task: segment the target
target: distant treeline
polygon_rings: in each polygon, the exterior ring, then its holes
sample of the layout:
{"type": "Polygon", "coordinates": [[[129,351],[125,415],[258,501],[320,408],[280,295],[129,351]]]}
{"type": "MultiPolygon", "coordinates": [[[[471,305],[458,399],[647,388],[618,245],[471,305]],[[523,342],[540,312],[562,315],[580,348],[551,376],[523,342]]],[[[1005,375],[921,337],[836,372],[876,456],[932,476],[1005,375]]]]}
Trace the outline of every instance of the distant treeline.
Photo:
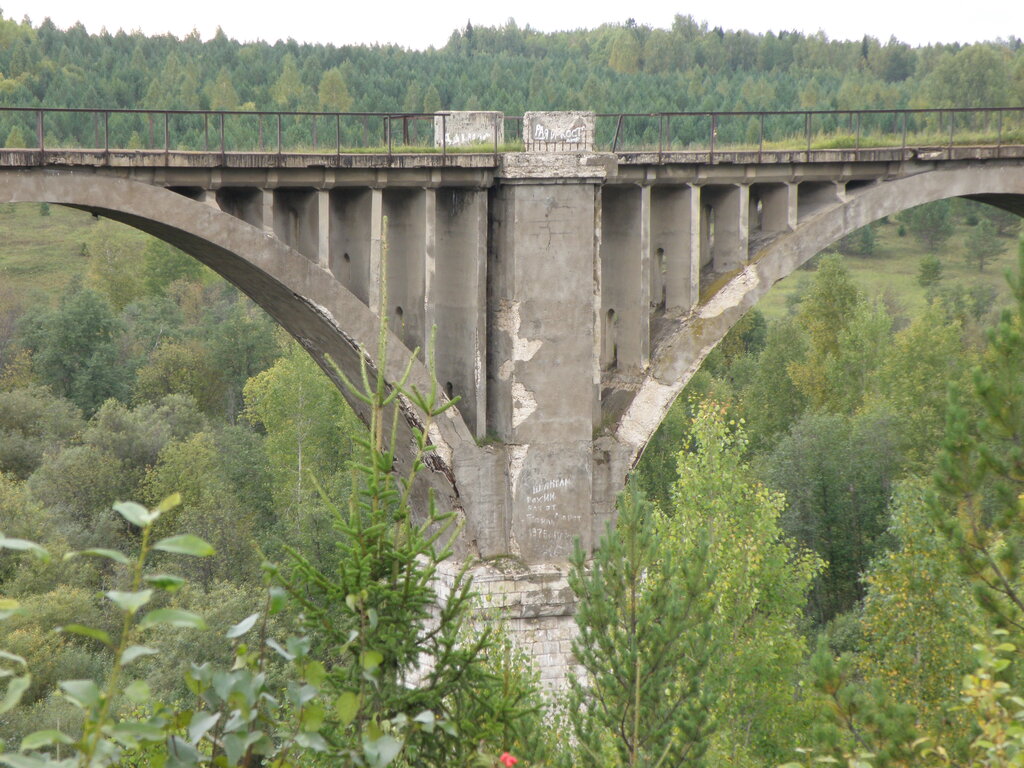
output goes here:
{"type": "Polygon", "coordinates": [[[590,109],[607,112],[1013,106],[1024,105],[1024,58],[1019,37],[972,45],[946,44],[915,48],[896,40],[831,41],[823,34],[723,31],[678,14],[669,30],[626,23],[570,32],[543,33],[509,22],[500,28],[466,27],[453,33],[445,47],[418,52],[394,46],[330,46],[288,42],[240,44],[221,32],[205,43],[196,33],[183,39],[126,32],[91,34],[80,24],[63,31],[47,19],[39,25],[0,18],[0,106],[24,106],[185,109],[230,109],[431,112],[440,109],[492,109],[515,115],[531,109],[590,109]]]}

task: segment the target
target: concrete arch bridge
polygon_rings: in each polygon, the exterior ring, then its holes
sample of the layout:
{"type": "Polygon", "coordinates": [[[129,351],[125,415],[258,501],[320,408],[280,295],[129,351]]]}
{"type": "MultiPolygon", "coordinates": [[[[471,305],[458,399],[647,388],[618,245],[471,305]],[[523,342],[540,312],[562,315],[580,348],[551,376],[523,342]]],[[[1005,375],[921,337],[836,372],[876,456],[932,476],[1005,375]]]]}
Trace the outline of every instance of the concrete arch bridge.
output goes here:
{"type": "MultiPolygon", "coordinates": [[[[1012,144],[813,149],[724,148],[598,151],[592,113],[529,113],[523,120],[524,152],[454,151],[443,131],[458,120],[479,120],[498,137],[497,113],[469,116],[452,113],[436,119],[443,153],[383,153],[228,151],[89,149],[48,146],[0,150],[0,202],[44,202],[74,207],[133,225],[186,251],[239,287],[289,331],[323,367],[328,355],[353,377],[366,350],[375,350],[383,217],[389,221],[388,312],[392,337],[387,360],[369,360],[393,379],[437,327],[436,372],[441,388],[462,401],[436,421],[428,434],[436,449],[422,490],[433,486],[441,503],[462,513],[465,525],[459,552],[480,560],[476,582],[532,644],[546,680],[560,680],[568,653],[572,607],[563,569],[575,539],[592,548],[612,516],[615,496],[674,399],[713,347],[771,286],[837,239],[873,221],[920,204],[958,195],[1024,213],[1024,145],[1012,144]]],[[[420,390],[430,387],[429,369],[417,359],[411,377],[420,390]]],[[[419,424],[419,416],[408,410],[407,424],[419,424]]]]}

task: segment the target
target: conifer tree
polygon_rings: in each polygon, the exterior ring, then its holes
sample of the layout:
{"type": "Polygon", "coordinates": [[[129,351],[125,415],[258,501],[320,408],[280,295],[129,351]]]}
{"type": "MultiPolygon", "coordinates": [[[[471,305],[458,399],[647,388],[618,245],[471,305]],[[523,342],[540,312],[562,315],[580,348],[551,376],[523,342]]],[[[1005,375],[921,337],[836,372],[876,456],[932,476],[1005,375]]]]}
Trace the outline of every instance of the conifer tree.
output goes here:
{"type": "Polygon", "coordinates": [[[609,527],[591,564],[577,544],[568,581],[580,601],[575,618],[580,632],[572,647],[582,674],[570,676],[570,715],[581,758],[589,764],[651,768],[658,766],[701,767],[712,729],[703,678],[713,652],[710,619],[714,606],[706,597],[710,578],[705,571],[708,549],[705,539],[687,560],[677,560],[659,545],[652,516],[652,507],[634,485],[620,496],[617,528],[609,527]]]}

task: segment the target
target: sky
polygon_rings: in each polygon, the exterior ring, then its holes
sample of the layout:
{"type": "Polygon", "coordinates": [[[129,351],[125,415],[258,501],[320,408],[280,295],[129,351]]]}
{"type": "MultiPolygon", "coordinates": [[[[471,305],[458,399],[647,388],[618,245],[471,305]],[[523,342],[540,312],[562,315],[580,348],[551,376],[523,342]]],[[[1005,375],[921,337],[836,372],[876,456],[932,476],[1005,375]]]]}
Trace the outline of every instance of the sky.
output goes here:
{"type": "Polygon", "coordinates": [[[505,3],[471,0],[365,2],[361,0],[310,4],[243,2],[236,0],[179,0],[172,2],[49,0],[0,0],[3,17],[20,21],[26,14],[36,26],[48,16],[61,29],[81,21],[90,32],[140,30],[149,35],[171,33],[181,38],[195,29],[205,39],[212,37],[219,25],[229,37],[240,41],[294,39],[300,42],[343,44],[397,43],[407,48],[443,47],[454,29],[463,28],[469,20],[476,26],[501,26],[512,16],[519,26],[548,31],[596,27],[603,23],[624,23],[630,16],[639,24],[668,28],[677,12],[725,29],[746,29],[752,32],[796,30],[812,34],[822,30],[830,39],[861,39],[866,33],[884,42],[892,36],[916,46],[936,42],[971,42],[1024,36],[1024,3],[1008,0],[983,4],[984,12],[970,13],[971,5],[960,0],[927,0],[920,4],[906,0],[859,0],[855,3],[829,0],[718,0],[695,7],[654,0],[635,0],[622,4],[601,0],[579,3],[545,0],[515,0],[505,3]]]}

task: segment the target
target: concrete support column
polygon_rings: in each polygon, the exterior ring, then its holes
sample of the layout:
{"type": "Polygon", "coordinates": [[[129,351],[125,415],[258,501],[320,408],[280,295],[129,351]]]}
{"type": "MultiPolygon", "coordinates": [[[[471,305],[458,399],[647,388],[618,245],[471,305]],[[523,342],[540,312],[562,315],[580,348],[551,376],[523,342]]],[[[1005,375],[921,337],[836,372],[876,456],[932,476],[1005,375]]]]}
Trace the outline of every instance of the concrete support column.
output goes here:
{"type": "Polygon", "coordinates": [[[797,185],[791,182],[785,183],[757,185],[761,204],[761,230],[767,233],[779,233],[795,230],[797,223],[797,185]]]}
{"type": "Polygon", "coordinates": [[[317,190],[298,188],[278,188],[273,195],[273,233],[281,240],[314,262],[318,261],[318,248],[319,236],[317,190]]]}
{"type": "Polygon", "coordinates": [[[378,312],[381,300],[380,289],[380,281],[383,238],[383,192],[381,188],[371,188],[370,193],[370,244],[368,256],[369,267],[367,293],[369,301],[368,305],[372,311],[378,312]]]}
{"type": "Polygon", "coordinates": [[[459,410],[473,434],[480,439],[486,435],[486,343],[487,339],[486,310],[487,262],[487,191],[478,189],[442,188],[427,197],[428,232],[425,281],[427,333],[432,325],[437,327],[437,345],[434,353],[438,383],[449,396],[460,396],[459,410]]]}
{"type": "MultiPolygon", "coordinates": [[[[841,202],[841,190],[839,183],[832,181],[806,181],[799,183],[797,193],[798,219],[801,223],[828,208],[841,202]]],[[[841,189],[845,191],[845,185],[841,189]]]]}
{"type": "Polygon", "coordinates": [[[700,241],[700,193],[697,187],[683,186],[652,187],[650,224],[652,257],[651,262],[651,304],[669,311],[688,310],[696,303],[699,293],[700,241]]]}
{"type": "Polygon", "coordinates": [[[601,240],[600,251],[602,304],[601,309],[601,364],[604,369],[638,369],[646,365],[649,357],[650,245],[650,187],[622,186],[606,186],[603,190],[601,208],[601,240]]]}
{"type": "Polygon", "coordinates": [[[708,236],[710,256],[713,271],[719,275],[736,270],[746,262],[748,256],[749,192],[745,186],[736,185],[717,187],[704,187],[702,193],[705,203],[713,211],[708,236]]]}
{"type": "Polygon", "coordinates": [[[410,349],[421,348],[421,357],[425,330],[424,305],[424,281],[427,234],[426,220],[427,189],[385,188],[383,196],[383,212],[388,218],[388,261],[387,266],[388,314],[389,326],[410,349]]]}
{"type": "Polygon", "coordinates": [[[330,235],[332,222],[331,215],[329,190],[319,188],[316,192],[317,216],[317,262],[322,269],[330,269],[330,235]]]}
{"type": "Polygon", "coordinates": [[[274,236],[274,190],[265,188],[261,190],[260,211],[260,224],[265,234],[274,236]]]}
{"type": "MultiPolygon", "coordinates": [[[[510,180],[496,190],[493,205],[492,251],[489,256],[488,422],[507,452],[508,502],[506,520],[510,553],[530,563],[566,561],[578,536],[588,550],[592,545],[592,418],[595,270],[598,264],[599,196],[591,179],[551,179],[552,183],[510,180]]],[[[639,189],[632,190],[639,203],[639,189]]]]}
{"type": "Polygon", "coordinates": [[[373,244],[373,234],[376,230],[378,254],[379,258],[380,220],[379,206],[375,221],[373,215],[373,190],[336,188],[329,192],[329,254],[328,267],[335,277],[373,310],[377,308],[376,302],[370,300],[371,284],[376,294],[377,275],[376,267],[372,267],[370,255],[373,244]]]}

